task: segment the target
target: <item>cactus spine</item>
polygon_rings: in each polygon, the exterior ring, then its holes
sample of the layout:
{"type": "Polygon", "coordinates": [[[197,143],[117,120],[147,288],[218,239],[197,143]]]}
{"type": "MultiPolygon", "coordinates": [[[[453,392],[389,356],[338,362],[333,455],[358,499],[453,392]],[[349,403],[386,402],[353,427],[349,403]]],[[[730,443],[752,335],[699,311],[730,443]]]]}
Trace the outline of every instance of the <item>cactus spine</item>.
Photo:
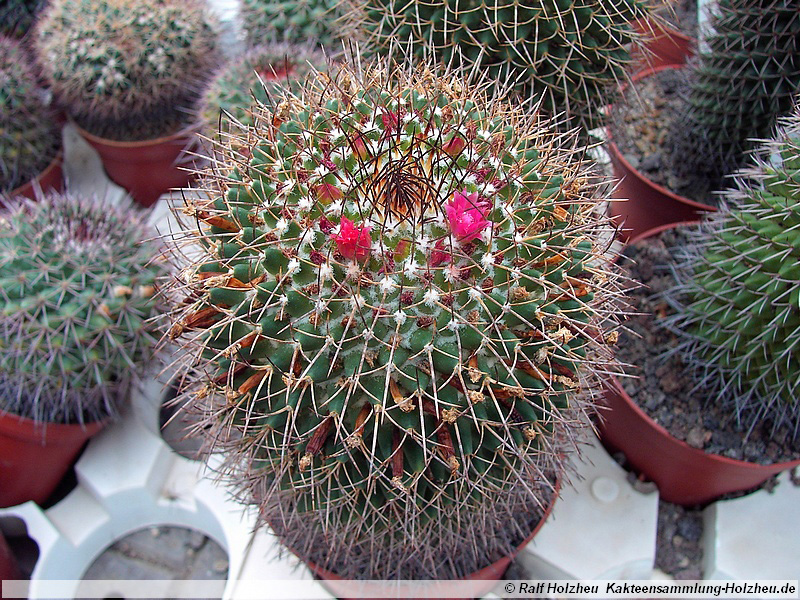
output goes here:
{"type": "Polygon", "coordinates": [[[45,0],[4,0],[0,9],[0,35],[5,35],[17,38],[23,37],[29,30],[38,12],[45,3],[45,0]]]}
{"type": "Polygon", "coordinates": [[[152,243],[139,243],[150,235],[139,214],[90,199],[51,194],[38,202],[24,201],[0,220],[0,379],[0,410],[45,422],[85,422],[116,415],[136,375],[141,373],[153,354],[156,337],[147,320],[157,312],[154,300],[156,277],[164,273],[164,267],[150,262],[157,250],[152,243]]]}
{"type": "Polygon", "coordinates": [[[673,123],[667,144],[676,158],[674,170],[677,176],[694,181],[712,191],[725,187],[723,178],[743,166],[756,139],[767,139],[772,133],[778,116],[790,113],[794,97],[800,89],[800,6],[796,0],[720,0],[711,17],[712,34],[707,39],[709,50],[701,54],[689,70],[689,90],[682,116],[673,123]]]}
{"type": "Polygon", "coordinates": [[[712,388],[735,406],[737,417],[746,426],[764,418],[770,419],[775,428],[787,424],[796,436],[800,429],[800,363],[797,350],[800,338],[800,109],[795,107],[793,115],[784,122],[776,137],[754,153],[756,164],[742,172],[736,181],[736,188],[728,191],[719,212],[707,218],[700,230],[694,233],[694,242],[677,272],[676,304],[679,311],[669,324],[684,337],[683,348],[690,360],[697,365],[712,388]]]}
{"type": "Polygon", "coordinates": [[[465,85],[460,79],[380,65],[359,69],[344,66],[332,76],[321,74],[300,98],[286,96],[273,112],[261,107],[254,127],[243,130],[218,151],[231,171],[210,173],[210,201],[185,207],[188,214],[206,225],[189,239],[204,244],[209,254],[184,270],[186,302],[173,318],[170,336],[197,350],[185,397],[208,414],[209,439],[228,454],[225,470],[247,502],[254,503],[291,548],[343,577],[406,578],[458,577],[484,566],[494,554],[507,552],[548,499],[584,413],[589,412],[598,368],[607,368],[608,351],[599,332],[614,279],[596,258],[598,235],[608,227],[597,217],[594,185],[572,151],[542,123],[541,115],[528,115],[465,85]]]}
{"type": "Polygon", "coordinates": [[[541,0],[530,3],[508,0],[483,4],[464,0],[394,3],[387,0],[368,0],[354,3],[346,16],[348,29],[355,36],[364,38],[368,47],[383,55],[398,50],[404,55],[425,58],[435,57],[444,63],[477,70],[490,80],[509,87],[522,99],[542,97],[542,108],[553,115],[565,113],[570,126],[581,126],[585,131],[598,126],[605,106],[625,76],[631,48],[640,46],[640,36],[635,33],[631,21],[649,16],[651,12],[647,1],[629,0],[541,0]]]}
{"type": "Polygon", "coordinates": [[[9,191],[22,185],[34,178],[55,158],[61,145],[60,129],[55,121],[52,109],[48,105],[46,92],[40,87],[27,55],[16,41],[0,36],[0,192],[9,191]]]}
{"type": "Polygon", "coordinates": [[[186,123],[188,109],[196,102],[209,75],[217,65],[215,33],[206,16],[204,4],[197,0],[53,0],[42,13],[34,41],[40,64],[55,94],[78,124],[93,134],[112,139],[149,139],[172,133],[186,123]]]}

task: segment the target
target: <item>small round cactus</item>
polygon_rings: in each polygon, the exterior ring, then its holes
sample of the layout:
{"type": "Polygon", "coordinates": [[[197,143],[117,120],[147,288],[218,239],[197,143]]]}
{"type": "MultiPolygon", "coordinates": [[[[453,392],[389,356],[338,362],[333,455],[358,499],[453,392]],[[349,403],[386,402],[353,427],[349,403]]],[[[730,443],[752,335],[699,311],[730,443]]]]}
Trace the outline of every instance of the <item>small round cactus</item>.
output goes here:
{"type": "Polygon", "coordinates": [[[33,23],[38,12],[43,6],[46,0],[4,0],[0,6],[0,35],[6,35],[17,38],[23,37],[28,31],[33,23]]]}
{"type": "Polygon", "coordinates": [[[151,262],[159,250],[154,244],[140,241],[152,237],[137,212],[88,198],[51,194],[36,202],[26,201],[0,218],[0,387],[0,412],[6,411],[42,422],[86,422],[115,416],[136,376],[142,373],[154,354],[155,330],[147,320],[156,314],[156,278],[166,272],[162,263],[151,262]]]}
{"type": "Polygon", "coordinates": [[[251,105],[258,103],[271,107],[284,89],[297,93],[305,80],[313,70],[325,70],[326,62],[324,55],[308,46],[301,46],[284,43],[272,43],[252,48],[244,56],[233,60],[220,70],[206,90],[200,105],[200,113],[207,128],[215,131],[219,129],[220,119],[230,117],[244,125],[252,125],[251,105]]]}
{"type": "Polygon", "coordinates": [[[53,0],[43,12],[38,23],[34,43],[40,64],[57,98],[81,127],[96,135],[112,139],[149,139],[172,133],[186,123],[188,109],[193,106],[202,91],[202,87],[217,64],[215,32],[206,15],[204,4],[199,0],[53,0]]]}
{"type": "Polygon", "coordinates": [[[539,115],[528,115],[448,76],[379,64],[360,70],[341,65],[334,74],[318,74],[299,98],[288,95],[272,110],[259,106],[254,125],[224,138],[207,186],[213,196],[184,209],[201,227],[189,236],[208,252],[185,269],[169,336],[196,350],[197,362],[183,389],[184,398],[208,415],[209,439],[228,455],[227,473],[293,550],[344,577],[403,578],[459,577],[510,551],[546,503],[591,401],[599,370],[607,369],[606,302],[615,280],[597,254],[601,233],[610,231],[598,215],[594,184],[566,142],[548,130],[539,115]]]}
{"type": "Polygon", "coordinates": [[[242,0],[240,11],[248,46],[255,46],[277,42],[287,42],[299,44],[317,44],[335,51],[335,46],[341,38],[335,25],[340,13],[339,9],[340,3],[335,0],[242,0]]]}
{"type": "Polygon", "coordinates": [[[552,115],[564,113],[568,126],[580,126],[586,131],[599,125],[603,110],[625,77],[631,49],[641,45],[641,35],[637,34],[632,22],[651,15],[648,0],[546,0],[530,3],[507,0],[501,2],[479,3],[457,0],[395,3],[384,0],[351,1],[351,8],[345,16],[346,29],[353,37],[365,39],[367,49],[383,55],[396,51],[418,59],[434,57],[444,63],[476,71],[498,85],[511,90],[524,99],[542,97],[542,108],[552,115]]]}
{"type": "Polygon", "coordinates": [[[718,213],[709,216],[694,234],[683,261],[676,271],[678,285],[674,295],[677,312],[669,324],[684,339],[683,348],[688,359],[697,366],[717,397],[734,405],[737,417],[744,427],[763,419],[770,419],[776,428],[787,423],[796,437],[800,430],[800,312],[800,107],[796,107],[793,115],[785,121],[776,138],[768,142],[755,155],[757,164],[739,173],[736,189],[728,191],[718,213]]]}
{"type": "Polygon", "coordinates": [[[0,192],[9,191],[26,183],[37,176],[55,158],[61,145],[60,129],[55,120],[53,112],[48,103],[46,91],[39,86],[36,76],[26,54],[15,40],[0,36],[0,192]]]}

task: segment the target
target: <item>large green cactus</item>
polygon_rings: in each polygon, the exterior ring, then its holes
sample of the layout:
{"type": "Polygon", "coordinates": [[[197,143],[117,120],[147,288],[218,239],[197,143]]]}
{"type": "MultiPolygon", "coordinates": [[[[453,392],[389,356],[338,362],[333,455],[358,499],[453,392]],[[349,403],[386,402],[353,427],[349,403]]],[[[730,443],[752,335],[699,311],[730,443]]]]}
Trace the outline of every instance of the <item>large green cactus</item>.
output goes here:
{"type": "Polygon", "coordinates": [[[734,404],[739,417],[746,426],[766,417],[777,427],[788,423],[796,436],[800,429],[800,279],[800,108],[796,108],[775,139],[765,144],[756,154],[756,165],[742,172],[735,190],[729,191],[719,212],[709,217],[695,234],[684,264],[678,269],[677,316],[672,319],[671,326],[684,337],[683,347],[687,355],[705,373],[705,380],[721,391],[720,397],[734,404]]]}
{"type": "Polygon", "coordinates": [[[48,104],[45,90],[40,87],[35,74],[26,54],[15,41],[0,35],[0,192],[9,191],[24,184],[38,175],[55,158],[61,145],[60,129],[48,104]]]}
{"type": "Polygon", "coordinates": [[[708,49],[698,55],[689,72],[690,87],[681,116],[673,123],[667,144],[675,157],[673,169],[678,176],[711,191],[724,187],[723,177],[743,166],[755,139],[765,139],[771,135],[778,116],[791,112],[793,95],[800,93],[800,4],[795,0],[719,0],[710,20],[712,32],[707,39],[708,49]]]}
{"type": "Polygon", "coordinates": [[[444,63],[473,69],[489,80],[510,89],[523,99],[543,97],[543,108],[553,114],[565,113],[569,126],[581,125],[586,131],[600,124],[603,111],[624,78],[631,48],[640,46],[641,38],[634,31],[632,21],[646,17],[651,13],[647,0],[537,0],[531,3],[512,0],[484,3],[471,0],[441,0],[437,2],[366,0],[353,3],[347,15],[348,30],[355,36],[365,38],[368,49],[383,54],[399,51],[404,55],[422,58],[434,56],[444,63]]]}
{"type": "Polygon", "coordinates": [[[200,113],[207,130],[216,131],[219,127],[221,118],[231,117],[243,125],[252,125],[251,104],[258,103],[271,106],[283,89],[298,92],[303,82],[314,69],[325,70],[326,62],[324,55],[308,46],[301,46],[285,43],[271,43],[252,48],[242,56],[232,60],[219,71],[206,90],[200,104],[200,113]]]}
{"type": "Polygon", "coordinates": [[[215,49],[216,35],[207,17],[204,3],[199,0],[53,0],[42,13],[34,41],[41,67],[55,94],[78,124],[93,134],[112,139],[149,139],[172,133],[187,121],[187,111],[196,101],[217,63],[215,49]]]}
{"type": "Polygon", "coordinates": [[[595,376],[607,353],[600,322],[613,278],[596,258],[598,235],[608,227],[599,217],[588,173],[560,138],[548,131],[538,115],[529,115],[427,70],[408,73],[381,65],[362,73],[343,66],[334,76],[322,74],[302,98],[286,97],[273,112],[261,109],[254,128],[231,134],[229,146],[219,149],[209,185],[213,199],[186,207],[188,215],[206,225],[189,236],[209,250],[183,272],[187,302],[174,319],[170,335],[197,349],[197,373],[185,396],[208,412],[209,438],[229,454],[228,471],[247,500],[303,555],[345,577],[456,577],[484,566],[490,556],[507,552],[546,499],[590,402],[595,376]]]}
{"type": "Polygon", "coordinates": [[[288,42],[296,44],[317,44],[335,51],[341,39],[336,22],[340,15],[341,3],[336,0],[242,0],[240,13],[248,45],[255,46],[277,42],[288,42]]]}
{"type": "Polygon", "coordinates": [[[152,236],[137,213],[94,200],[53,194],[37,202],[25,201],[0,219],[0,389],[0,410],[46,422],[80,422],[115,416],[133,381],[151,359],[156,340],[154,329],[146,320],[156,314],[157,305],[154,300],[156,277],[166,272],[162,263],[151,262],[159,248],[141,241],[152,236]]]}

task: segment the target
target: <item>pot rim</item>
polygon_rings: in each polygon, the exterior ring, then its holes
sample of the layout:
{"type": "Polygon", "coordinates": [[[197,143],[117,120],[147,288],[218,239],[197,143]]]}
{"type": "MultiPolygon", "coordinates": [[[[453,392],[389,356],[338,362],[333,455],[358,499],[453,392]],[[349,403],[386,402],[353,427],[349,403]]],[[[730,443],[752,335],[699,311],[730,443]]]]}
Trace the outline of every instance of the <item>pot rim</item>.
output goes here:
{"type": "Polygon", "coordinates": [[[11,198],[25,194],[29,187],[31,191],[34,191],[33,183],[42,181],[49,177],[55,169],[60,169],[63,162],[63,147],[60,147],[57,153],[44,170],[43,170],[32,179],[21,185],[1,195],[11,198]]]}
{"type": "Polygon", "coordinates": [[[197,127],[196,125],[188,125],[170,134],[154,138],[139,140],[114,140],[98,136],[89,132],[80,126],[74,119],[70,118],[69,123],[73,125],[81,136],[87,140],[95,144],[118,148],[133,148],[154,146],[171,142],[182,139],[190,140],[195,134],[197,127]]]}
{"type": "MultiPolygon", "coordinates": [[[[716,212],[718,208],[688,198],[675,193],[663,186],[653,181],[631,165],[620,150],[614,141],[611,125],[607,125],[606,130],[608,151],[613,152],[614,156],[626,171],[657,192],[671,199],[703,212],[716,212]]],[[[653,67],[647,67],[633,75],[628,82],[621,86],[621,93],[624,93],[628,86],[632,83],[667,70],[681,69],[686,66],[672,64],[653,67]]]]}

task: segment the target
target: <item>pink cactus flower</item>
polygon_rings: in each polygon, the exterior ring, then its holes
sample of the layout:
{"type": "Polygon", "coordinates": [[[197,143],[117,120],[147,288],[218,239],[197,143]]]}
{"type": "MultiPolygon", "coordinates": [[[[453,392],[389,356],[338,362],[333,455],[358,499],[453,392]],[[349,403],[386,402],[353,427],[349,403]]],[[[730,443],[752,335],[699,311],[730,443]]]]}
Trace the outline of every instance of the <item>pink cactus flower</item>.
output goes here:
{"type": "Polygon", "coordinates": [[[454,192],[453,198],[445,207],[446,213],[451,231],[458,241],[463,244],[478,238],[483,230],[491,226],[491,222],[486,218],[491,207],[488,202],[479,202],[477,192],[467,195],[465,189],[464,192],[454,192]]]}
{"type": "Polygon", "coordinates": [[[369,233],[370,225],[357,226],[346,217],[341,217],[339,233],[331,236],[331,239],[337,244],[337,248],[342,255],[346,258],[358,261],[364,261],[369,257],[372,241],[369,233]]]}

